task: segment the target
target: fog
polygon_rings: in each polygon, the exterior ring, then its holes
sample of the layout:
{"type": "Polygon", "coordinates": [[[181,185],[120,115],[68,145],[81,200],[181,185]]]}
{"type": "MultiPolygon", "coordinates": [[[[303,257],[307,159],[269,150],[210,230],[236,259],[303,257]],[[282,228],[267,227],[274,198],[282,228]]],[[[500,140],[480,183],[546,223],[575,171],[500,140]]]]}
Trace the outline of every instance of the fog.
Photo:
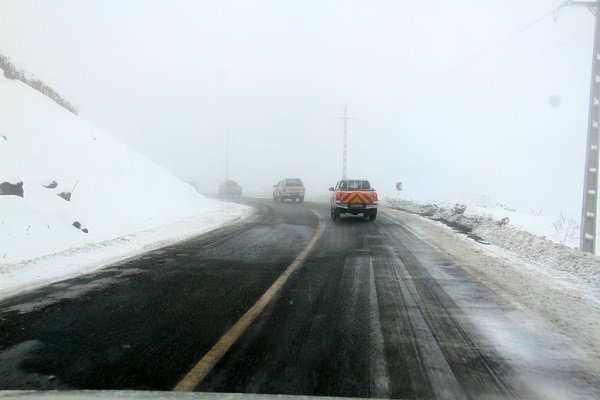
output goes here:
{"type": "Polygon", "coordinates": [[[394,182],[403,181],[403,196],[419,199],[446,199],[457,193],[483,193],[520,210],[563,211],[578,217],[582,190],[594,16],[584,8],[566,7],[554,18],[561,0],[529,1],[416,1],[60,1],[0,1],[0,51],[56,89],[81,109],[80,115],[162,165],[184,180],[196,180],[203,191],[214,192],[227,175],[241,184],[246,193],[268,193],[275,182],[286,177],[301,177],[310,194],[324,194],[342,175],[343,108],[348,107],[348,177],[368,178],[382,194],[395,195],[394,182]],[[226,142],[230,161],[226,169],[226,142]]]}

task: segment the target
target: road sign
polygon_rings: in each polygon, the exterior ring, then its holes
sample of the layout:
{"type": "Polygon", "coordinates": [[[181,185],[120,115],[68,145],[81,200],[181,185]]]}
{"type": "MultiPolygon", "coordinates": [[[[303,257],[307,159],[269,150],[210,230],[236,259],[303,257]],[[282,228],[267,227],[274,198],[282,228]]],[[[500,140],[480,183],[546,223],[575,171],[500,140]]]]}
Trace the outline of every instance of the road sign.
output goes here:
{"type": "Polygon", "coordinates": [[[397,182],[396,185],[396,190],[398,191],[402,191],[402,182],[397,182]]]}

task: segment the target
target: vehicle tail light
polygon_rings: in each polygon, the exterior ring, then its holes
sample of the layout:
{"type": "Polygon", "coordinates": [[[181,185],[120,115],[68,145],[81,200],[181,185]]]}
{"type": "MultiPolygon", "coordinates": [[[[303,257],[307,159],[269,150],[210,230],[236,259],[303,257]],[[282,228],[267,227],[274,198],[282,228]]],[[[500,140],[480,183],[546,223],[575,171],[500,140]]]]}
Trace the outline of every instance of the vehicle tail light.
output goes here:
{"type": "Polygon", "coordinates": [[[378,195],[376,191],[374,191],[372,195],[373,202],[374,201],[378,201],[378,195]]]}
{"type": "Polygon", "coordinates": [[[336,191],[336,194],[335,195],[336,201],[340,201],[341,199],[342,194],[341,191],[336,191]]]}

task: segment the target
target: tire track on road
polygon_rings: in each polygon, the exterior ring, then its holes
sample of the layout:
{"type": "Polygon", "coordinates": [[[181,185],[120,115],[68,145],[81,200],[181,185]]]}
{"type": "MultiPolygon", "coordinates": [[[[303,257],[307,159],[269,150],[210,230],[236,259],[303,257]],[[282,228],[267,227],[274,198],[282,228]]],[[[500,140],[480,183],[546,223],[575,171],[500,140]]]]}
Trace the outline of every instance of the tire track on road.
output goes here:
{"type": "Polygon", "coordinates": [[[396,282],[409,316],[412,332],[421,351],[424,368],[434,388],[445,387],[444,391],[435,393],[437,398],[463,398],[468,394],[472,394],[510,398],[515,396],[511,383],[514,374],[512,370],[469,322],[468,318],[421,263],[415,254],[415,249],[409,249],[405,243],[406,239],[399,225],[379,225],[385,242],[381,249],[389,256],[389,268],[393,269],[396,282]]]}

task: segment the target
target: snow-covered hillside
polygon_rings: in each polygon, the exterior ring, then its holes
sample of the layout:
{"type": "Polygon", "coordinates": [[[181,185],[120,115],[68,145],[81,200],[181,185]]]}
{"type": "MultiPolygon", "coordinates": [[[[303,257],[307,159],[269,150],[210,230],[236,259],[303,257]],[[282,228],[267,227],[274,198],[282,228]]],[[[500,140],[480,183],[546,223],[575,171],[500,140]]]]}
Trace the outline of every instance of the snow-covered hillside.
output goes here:
{"type": "MultiPolygon", "coordinates": [[[[0,221],[0,295],[13,292],[18,288],[54,280],[96,267],[104,262],[129,255],[147,248],[203,232],[249,213],[245,207],[204,198],[191,187],[161,167],[19,81],[9,80],[0,73],[0,193],[0,221]],[[69,253],[69,263],[61,262],[61,256],[69,253]]],[[[165,132],[165,142],[170,133],[165,132]]]]}

